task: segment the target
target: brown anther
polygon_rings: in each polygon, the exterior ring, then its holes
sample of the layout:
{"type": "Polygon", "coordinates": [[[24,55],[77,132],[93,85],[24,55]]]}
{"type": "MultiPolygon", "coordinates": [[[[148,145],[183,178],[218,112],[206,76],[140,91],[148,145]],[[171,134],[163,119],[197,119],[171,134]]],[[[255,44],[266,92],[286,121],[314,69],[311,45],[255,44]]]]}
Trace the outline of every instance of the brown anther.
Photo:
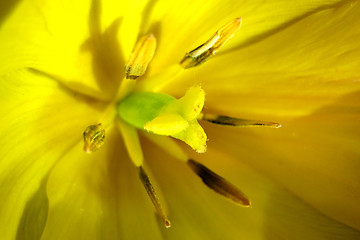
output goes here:
{"type": "Polygon", "coordinates": [[[213,55],[231,39],[240,28],[242,22],[242,18],[236,18],[225,25],[221,28],[207,41],[203,44],[188,53],[187,52],[182,60],[181,59],[180,65],[185,69],[197,66],[203,63],[210,57],[213,55]]]}
{"type": "Polygon", "coordinates": [[[167,228],[171,227],[171,224],[164,211],[160,203],[159,199],[153,186],[150,181],[149,177],[148,176],[144,170],[140,165],[139,170],[139,176],[147,192],[147,193],[151,200],[155,208],[157,213],[161,219],[164,223],[165,227],[167,228]]]}
{"type": "Polygon", "coordinates": [[[156,46],[156,41],[155,37],[151,34],[148,34],[140,39],[137,43],[125,67],[126,78],[129,79],[135,79],[145,74],[148,65],[152,59],[155,52],[156,46]]]}
{"type": "Polygon", "coordinates": [[[250,207],[251,205],[250,200],[246,196],[246,195],[233,185],[226,180],[209,169],[200,163],[195,161],[196,160],[189,159],[187,163],[190,168],[197,174],[208,187],[216,192],[237,204],[244,207],[250,207]]]}
{"type": "Polygon", "coordinates": [[[101,123],[97,124],[88,126],[85,130],[83,134],[84,142],[84,151],[87,153],[91,153],[96,151],[101,147],[104,142],[105,136],[105,129],[103,129],[101,123]]]}
{"type": "Polygon", "coordinates": [[[213,114],[203,114],[201,119],[215,124],[222,125],[238,127],[264,127],[277,128],[281,127],[281,124],[273,122],[261,121],[255,120],[251,120],[235,118],[221,115],[213,114]]]}

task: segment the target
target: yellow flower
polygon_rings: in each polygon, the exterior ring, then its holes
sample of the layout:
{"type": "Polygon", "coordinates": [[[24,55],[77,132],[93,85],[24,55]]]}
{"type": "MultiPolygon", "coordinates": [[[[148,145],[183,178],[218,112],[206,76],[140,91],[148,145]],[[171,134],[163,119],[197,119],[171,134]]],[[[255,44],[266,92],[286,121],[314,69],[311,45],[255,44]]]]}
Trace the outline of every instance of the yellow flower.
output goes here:
{"type": "MultiPolygon", "coordinates": [[[[0,147],[0,239],[278,239],[360,239],[359,135],[360,91],[360,3],[356,1],[271,1],[259,2],[223,0],[205,1],[141,1],[85,1],[19,0],[0,3],[0,72],[1,134],[0,147]],[[191,149],[200,150],[183,136],[177,137],[191,146],[179,142],[180,148],[167,148],[169,137],[159,136],[164,146],[159,147],[151,141],[154,135],[141,134],[141,149],[134,142],[134,128],[120,121],[124,142],[117,127],[116,104],[135,86],[135,90],[142,92],[149,90],[180,98],[193,86],[200,86],[206,95],[203,113],[191,118],[166,115],[160,125],[174,119],[182,124],[181,131],[198,120],[207,136],[207,153],[199,154],[191,149]],[[243,190],[252,201],[252,208],[240,208],[206,188],[186,164],[176,159],[186,156],[204,164],[243,190]],[[225,24],[238,17],[243,19],[242,29],[207,62],[175,74],[184,55],[194,57],[192,50],[209,40],[225,24]],[[156,51],[143,76],[119,86],[125,76],[124,69],[138,39],[151,33],[157,40],[156,51]],[[142,159],[141,150],[144,154],[145,167],[162,203],[162,208],[172,222],[172,227],[166,230],[155,211],[138,176],[138,170],[127,155],[135,159],[142,159]],[[280,122],[283,128],[237,128],[213,125],[201,120],[207,114],[218,114],[241,118],[280,122]],[[103,146],[92,154],[84,154],[82,134],[86,126],[102,123],[106,131],[103,146]]],[[[145,128],[163,135],[179,134],[159,131],[159,120],[145,128]]],[[[194,162],[187,164],[196,169],[194,162]]],[[[168,109],[165,114],[175,114],[168,109]]]]}

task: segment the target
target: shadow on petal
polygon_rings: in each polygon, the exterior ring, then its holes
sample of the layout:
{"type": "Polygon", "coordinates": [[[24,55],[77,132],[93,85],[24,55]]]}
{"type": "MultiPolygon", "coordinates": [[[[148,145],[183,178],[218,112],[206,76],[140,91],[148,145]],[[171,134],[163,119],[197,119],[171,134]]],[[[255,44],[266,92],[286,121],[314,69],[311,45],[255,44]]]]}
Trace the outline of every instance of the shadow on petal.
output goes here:
{"type": "Polygon", "coordinates": [[[16,240],[27,240],[40,239],[42,235],[46,222],[48,214],[49,202],[46,193],[46,185],[47,177],[45,177],[42,182],[39,188],[28,201],[25,206],[20,222],[18,226],[16,240]]]}
{"type": "Polygon", "coordinates": [[[15,0],[11,1],[1,1],[0,4],[0,27],[6,18],[15,8],[19,1],[20,0],[15,0]]]}
{"type": "Polygon", "coordinates": [[[359,219],[360,208],[358,204],[360,193],[359,183],[360,179],[359,174],[360,165],[358,160],[360,156],[359,144],[360,134],[359,126],[360,112],[360,90],[340,97],[332,103],[316,110],[311,114],[291,120],[285,119],[276,119],[283,124],[281,129],[241,129],[213,127],[203,125],[208,134],[210,140],[208,146],[224,151],[252,167],[281,185],[294,194],[324,214],[356,229],[360,230],[359,219]]]}
{"type": "Polygon", "coordinates": [[[325,240],[329,239],[336,240],[351,239],[356,240],[360,240],[360,232],[348,226],[338,222],[319,212],[314,208],[308,205],[298,198],[285,190],[281,188],[274,188],[267,201],[264,208],[266,218],[263,225],[265,239],[269,240],[274,239],[282,239],[301,240],[305,239],[310,240],[325,240]],[[282,237],[287,235],[287,238],[282,237]]]}
{"type": "Polygon", "coordinates": [[[209,190],[192,172],[187,170],[183,163],[176,161],[161,150],[152,146],[149,142],[144,142],[146,146],[145,157],[152,158],[150,162],[159,181],[160,186],[164,191],[169,207],[169,216],[173,220],[171,229],[159,228],[164,239],[251,239],[255,240],[274,239],[287,239],[298,240],[303,239],[320,240],[334,239],[338,240],[347,239],[360,239],[360,232],[338,222],[324,215],[295,196],[282,187],[243,163],[237,158],[224,151],[212,148],[205,154],[188,153],[200,161],[205,163],[245,191],[253,203],[252,208],[245,209],[237,206],[209,190]]]}
{"type": "Polygon", "coordinates": [[[269,30],[257,35],[255,35],[251,37],[245,41],[237,45],[219,53],[218,55],[221,55],[229,53],[248,46],[261,41],[281,31],[306,18],[312,15],[322,11],[332,9],[336,9],[342,6],[347,3],[349,2],[346,1],[341,1],[334,4],[330,4],[321,6],[317,8],[303,14],[287,21],[269,30]]]}
{"type": "Polygon", "coordinates": [[[101,7],[100,1],[93,0],[91,5],[88,24],[89,24],[90,37],[83,43],[81,51],[85,53],[88,52],[92,55],[92,70],[96,81],[99,86],[99,88],[107,93],[106,95],[111,96],[115,95],[117,90],[124,75],[124,61],[118,38],[118,33],[122,20],[119,18],[114,20],[106,30],[102,34],[101,29],[101,23],[100,21],[102,8],[101,7]]]}

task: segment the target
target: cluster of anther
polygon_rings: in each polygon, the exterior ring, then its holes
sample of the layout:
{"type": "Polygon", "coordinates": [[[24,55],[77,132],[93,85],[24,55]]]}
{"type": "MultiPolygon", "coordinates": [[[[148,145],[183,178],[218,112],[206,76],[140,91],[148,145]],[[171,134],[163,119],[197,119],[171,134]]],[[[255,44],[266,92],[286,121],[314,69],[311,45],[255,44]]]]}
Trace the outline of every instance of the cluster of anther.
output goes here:
{"type": "MultiPolygon", "coordinates": [[[[126,76],[120,87],[116,106],[119,126],[130,157],[139,171],[139,177],[145,188],[156,210],[166,227],[170,227],[170,222],[161,204],[147,173],[144,171],[142,151],[138,137],[137,129],[147,132],[151,135],[159,135],[170,136],[183,141],[199,153],[205,152],[207,136],[196,120],[204,120],[215,124],[239,127],[255,127],[262,126],[280,128],[278,123],[241,119],[213,114],[201,113],[205,99],[205,94],[200,86],[194,86],[189,89],[183,98],[178,99],[162,93],[152,92],[136,92],[132,91],[136,83],[136,79],[144,74],[154,54],[156,47],[156,39],[151,33],[140,39],[136,45],[125,67],[126,76]]],[[[239,29],[241,25],[241,17],[228,23],[217,31],[208,41],[186,54],[179,64],[183,70],[200,65],[217,52],[239,29]]],[[[185,156],[180,157],[202,180],[210,189],[241,206],[250,207],[250,200],[238,188],[200,163],[185,156]]],[[[84,150],[88,153],[96,151],[104,143],[105,131],[100,124],[88,126],[84,133],[84,150]]],[[[167,148],[166,144],[159,144],[163,149],[167,148]]],[[[178,148],[179,155],[184,155],[178,148]]]]}

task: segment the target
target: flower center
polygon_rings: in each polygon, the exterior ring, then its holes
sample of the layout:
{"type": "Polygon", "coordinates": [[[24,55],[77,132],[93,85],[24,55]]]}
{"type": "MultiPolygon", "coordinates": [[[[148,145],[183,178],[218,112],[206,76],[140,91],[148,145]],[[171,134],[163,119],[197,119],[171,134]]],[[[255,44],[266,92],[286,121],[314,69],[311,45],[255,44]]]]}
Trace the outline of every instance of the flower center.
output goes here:
{"type": "Polygon", "coordinates": [[[146,92],[138,92],[132,93],[118,103],[117,107],[117,111],[120,118],[132,126],[155,134],[174,137],[185,142],[197,152],[202,153],[206,151],[206,142],[207,138],[205,133],[201,126],[197,123],[197,118],[201,111],[204,104],[205,94],[201,87],[197,86],[189,89],[185,95],[185,96],[180,99],[176,99],[171,96],[162,93],[146,92]]]}
{"type": "MultiPolygon", "coordinates": [[[[160,203],[155,190],[143,165],[143,156],[138,134],[138,131],[142,131],[144,135],[177,159],[187,163],[190,169],[201,178],[204,183],[212,190],[239,205],[246,207],[250,207],[250,199],[233,185],[200,163],[188,157],[176,143],[170,138],[159,138],[159,135],[172,137],[183,141],[198,153],[206,153],[206,146],[207,136],[197,120],[204,120],[216,124],[240,127],[249,126],[281,127],[277,123],[239,119],[225,116],[202,113],[205,100],[205,91],[199,86],[191,86],[183,97],[178,99],[164,93],[154,92],[155,89],[148,87],[167,84],[173,76],[186,69],[198,66],[206,61],[234,36],[241,26],[241,18],[237,18],[223,26],[207,41],[195,49],[187,53],[178,65],[170,67],[155,77],[147,79],[138,84],[135,92],[136,79],[144,75],[156,49],[156,40],[152,33],[141,38],[136,45],[125,67],[126,78],[122,81],[116,100],[111,105],[110,115],[114,118],[111,114],[116,107],[116,120],[124,140],[130,158],[139,171],[139,177],[145,188],[156,210],[166,227],[170,227],[170,222],[160,203]]],[[[98,150],[104,142],[106,122],[103,128],[101,124],[91,125],[84,131],[84,150],[88,153],[98,150]]]]}

